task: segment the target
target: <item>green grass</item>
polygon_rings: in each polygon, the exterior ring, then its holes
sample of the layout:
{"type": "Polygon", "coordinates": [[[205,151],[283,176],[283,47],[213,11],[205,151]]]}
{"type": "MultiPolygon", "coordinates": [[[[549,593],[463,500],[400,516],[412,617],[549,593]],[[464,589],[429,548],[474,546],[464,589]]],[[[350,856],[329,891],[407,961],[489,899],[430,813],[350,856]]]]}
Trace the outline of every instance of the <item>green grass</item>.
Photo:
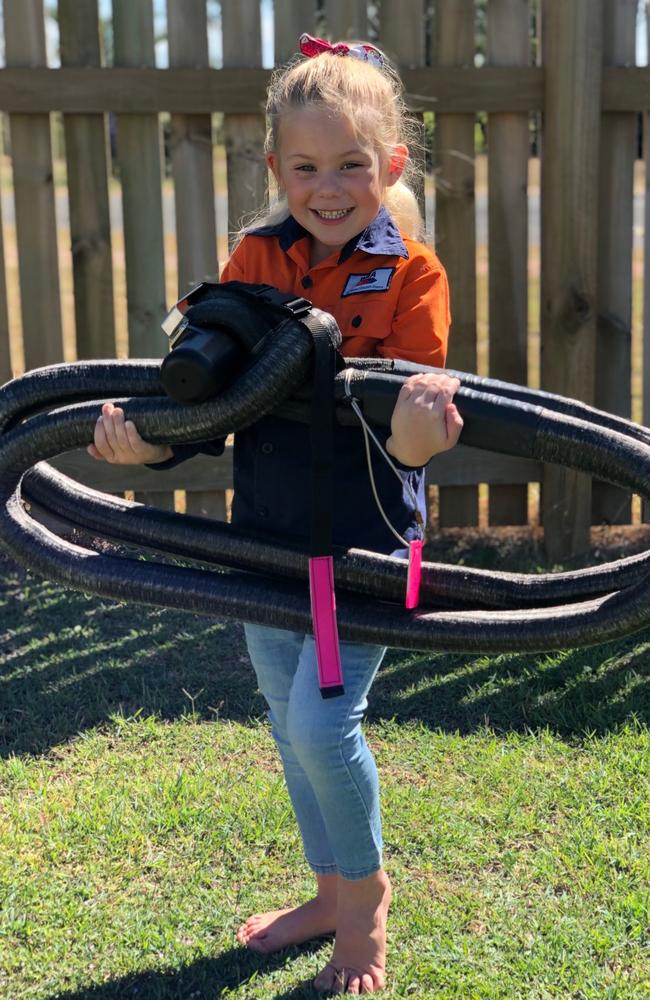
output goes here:
{"type": "MultiPolygon", "coordinates": [[[[308,898],[312,886],[239,625],[162,611],[112,604],[56,587],[3,563],[0,592],[0,996],[5,1000],[164,1000],[313,997],[310,980],[328,956],[332,942],[317,942],[267,958],[251,955],[235,943],[236,927],[250,912],[308,898]]],[[[650,995],[650,838],[649,631],[606,646],[557,654],[462,657],[391,651],[373,690],[367,732],[381,773],[386,862],[395,890],[389,930],[389,997],[483,1000],[578,998],[582,1000],[639,1000],[650,995]]],[[[484,562],[494,558],[484,546],[477,555],[484,562]]]]}

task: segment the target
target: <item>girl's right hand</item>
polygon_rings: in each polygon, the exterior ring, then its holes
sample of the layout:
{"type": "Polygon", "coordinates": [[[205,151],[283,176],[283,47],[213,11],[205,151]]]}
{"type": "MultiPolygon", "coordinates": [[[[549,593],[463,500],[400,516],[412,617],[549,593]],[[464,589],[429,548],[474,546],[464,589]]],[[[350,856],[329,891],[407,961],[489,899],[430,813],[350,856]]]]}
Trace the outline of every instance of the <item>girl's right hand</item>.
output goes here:
{"type": "Polygon", "coordinates": [[[172,449],[168,445],[150,444],[141,437],[132,421],[125,420],[123,410],[109,402],[102,405],[102,413],[95,426],[94,443],[87,447],[87,451],[93,458],[115,464],[157,464],[173,457],[172,449]]]}

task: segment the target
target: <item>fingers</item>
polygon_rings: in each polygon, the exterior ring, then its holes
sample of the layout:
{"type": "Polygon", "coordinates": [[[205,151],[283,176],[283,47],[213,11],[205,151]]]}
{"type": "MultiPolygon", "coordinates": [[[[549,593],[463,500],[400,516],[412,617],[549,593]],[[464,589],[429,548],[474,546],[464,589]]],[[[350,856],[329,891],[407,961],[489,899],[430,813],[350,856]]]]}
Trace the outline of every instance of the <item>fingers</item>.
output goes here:
{"type": "Polygon", "coordinates": [[[125,419],[124,410],[111,402],[103,404],[101,414],[96,423],[94,434],[94,442],[86,449],[93,458],[107,461],[116,464],[157,464],[173,458],[173,450],[167,445],[149,443],[142,438],[133,422],[125,419]]]}
{"type": "Polygon", "coordinates": [[[397,401],[402,405],[430,411],[443,419],[447,408],[460,385],[459,379],[445,375],[433,373],[419,373],[408,378],[402,387],[397,401]]]}
{"type": "Polygon", "coordinates": [[[123,410],[109,402],[102,405],[102,412],[96,423],[94,435],[94,444],[88,446],[88,452],[93,458],[106,460],[111,463],[123,463],[137,461],[137,444],[141,439],[135,427],[131,422],[131,431],[127,428],[123,410]]]}
{"type": "Polygon", "coordinates": [[[457,442],[463,427],[462,417],[452,400],[460,385],[459,379],[442,373],[419,373],[408,378],[401,389],[391,419],[391,435],[387,442],[387,451],[405,465],[414,466],[426,464],[432,456],[453,447],[457,442]]]}
{"type": "Polygon", "coordinates": [[[463,428],[464,422],[456,406],[451,402],[447,407],[445,413],[445,423],[449,447],[453,447],[457,443],[463,428]]]}
{"type": "Polygon", "coordinates": [[[424,397],[430,401],[441,395],[449,401],[451,400],[461,384],[459,379],[445,374],[429,373],[418,373],[409,377],[402,386],[401,394],[407,397],[424,397]]]}
{"type": "Polygon", "coordinates": [[[88,451],[93,457],[102,459],[111,462],[115,460],[115,456],[107,435],[107,429],[106,425],[110,420],[110,411],[106,407],[112,407],[112,404],[105,404],[102,408],[102,414],[99,416],[95,426],[94,437],[94,445],[88,446],[88,451]],[[103,419],[106,415],[106,421],[103,419]]]}

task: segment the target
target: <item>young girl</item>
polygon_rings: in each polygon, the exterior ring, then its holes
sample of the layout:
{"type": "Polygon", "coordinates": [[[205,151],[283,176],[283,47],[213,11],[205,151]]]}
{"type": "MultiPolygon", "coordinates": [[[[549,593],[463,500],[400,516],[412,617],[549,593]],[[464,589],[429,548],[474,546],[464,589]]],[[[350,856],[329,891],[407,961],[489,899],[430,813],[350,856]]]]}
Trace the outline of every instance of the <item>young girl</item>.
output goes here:
{"type": "MultiPolygon", "coordinates": [[[[300,39],[303,58],[275,75],[268,94],[267,163],[277,182],[280,201],[261,223],[246,232],[227,263],[221,279],[268,283],[307,299],[335,316],[343,335],[343,355],[400,358],[430,366],[444,366],[449,321],[447,277],[434,252],[418,241],[422,223],[415,198],[402,178],[409,165],[404,129],[408,121],[399,81],[380,52],[370,45],[334,45],[304,36],[300,39]]],[[[341,642],[345,695],[325,700],[320,695],[313,636],[246,624],[246,642],[265,699],[308,861],[316,877],[316,895],[302,906],[253,915],[238,929],[238,941],[263,954],[334,931],[334,955],[314,981],[318,990],[362,995],[383,988],[385,977],[386,923],[392,888],[383,867],[377,771],[360,726],[367,704],[366,697],[385,652],[385,648],[341,642]]],[[[310,428],[269,415],[235,437],[233,522],[239,527],[305,540],[310,532],[310,428]]],[[[414,492],[424,516],[423,464],[456,443],[463,423],[451,399],[459,382],[442,374],[409,377],[399,396],[384,446],[402,472],[402,483],[380,456],[373,456],[374,477],[383,506],[398,533],[408,541],[422,536],[411,498],[414,492]]],[[[334,543],[391,554],[397,546],[377,508],[370,485],[361,429],[336,427],[334,543]]],[[[165,469],[200,449],[147,444],[120,409],[107,402],[98,421],[92,455],[112,462],[153,464],[165,469]]],[[[214,441],[200,450],[218,454],[223,443],[214,441]]]]}

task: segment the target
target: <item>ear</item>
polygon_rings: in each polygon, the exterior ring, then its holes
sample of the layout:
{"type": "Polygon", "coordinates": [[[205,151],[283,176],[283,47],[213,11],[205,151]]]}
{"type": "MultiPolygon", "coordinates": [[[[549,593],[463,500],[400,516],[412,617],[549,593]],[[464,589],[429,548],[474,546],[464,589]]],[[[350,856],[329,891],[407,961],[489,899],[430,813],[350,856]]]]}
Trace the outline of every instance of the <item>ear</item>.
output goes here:
{"type": "Polygon", "coordinates": [[[272,172],[279,185],[280,180],[279,167],[279,158],[275,152],[272,151],[265,154],[265,158],[268,169],[272,172]]]}
{"type": "Polygon", "coordinates": [[[388,168],[388,173],[386,182],[387,186],[392,186],[398,181],[402,174],[408,159],[408,148],[402,144],[394,145],[390,158],[388,168]]]}

